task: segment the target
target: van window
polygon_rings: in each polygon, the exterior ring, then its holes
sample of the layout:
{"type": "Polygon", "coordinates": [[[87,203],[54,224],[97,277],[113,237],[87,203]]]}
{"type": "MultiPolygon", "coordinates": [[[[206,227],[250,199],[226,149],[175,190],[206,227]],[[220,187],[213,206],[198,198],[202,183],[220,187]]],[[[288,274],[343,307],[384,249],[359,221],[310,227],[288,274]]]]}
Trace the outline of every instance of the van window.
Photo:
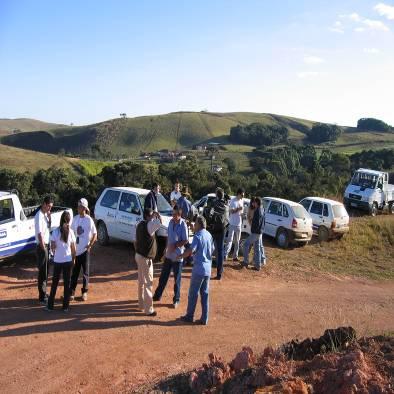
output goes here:
{"type": "Polygon", "coordinates": [[[268,213],[279,216],[282,216],[282,204],[279,202],[273,201],[272,200],[268,210],[268,213]]]}
{"type": "Polygon", "coordinates": [[[0,201],[0,224],[6,223],[14,220],[14,210],[13,203],[11,198],[7,199],[4,199],[0,201]]]}
{"type": "Polygon", "coordinates": [[[323,216],[325,217],[329,217],[329,213],[328,206],[327,204],[324,204],[323,209],[323,216]]]}
{"type": "Polygon", "coordinates": [[[141,213],[137,198],[134,194],[126,193],[122,193],[121,200],[120,199],[119,209],[120,211],[132,214],[140,215],[141,213]]]}
{"type": "Polygon", "coordinates": [[[296,206],[292,206],[291,208],[293,211],[295,217],[300,219],[309,218],[310,216],[303,206],[298,205],[296,206]]]}
{"type": "Polygon", "coordinates": [[[110,190],[108,190],[103,197],[100,204],[101,206],[113,209],[117,209],[118,202],[120,194],[120,191],[110,190]]]}
{"type": "Polygon", "coordinates": [[[348,216],[348,214],[345,208],[342,204],[337,204],[339,205],[334,205],[332,206],[334,217],[337,218],[344,216],[348,216]]]}
{"type": "Polygon", "coordinates": [[[287,209],[286,205],[283,205],[283,216],[285,217],[289,217],[288,209],[287,209]]]}
{"type": "Polygon", "coordinates": [[[321,217],[323,209],[323,204],[321,202],[313,201],[312,205],[310,209],[310,213],[313,214],[320,215],[321,217]]]}
{"type": "Polygon", "coordinates": [[[308,212],[311,202],[311,200],[307,199],[305,199],[301,201],[300,203],[308,212]]]}
{"type": "MultiPolygon", "coordinates": [[[[173,209],[169,203],[167,201],[161,193],[157,197],[157,202],[158,210],[161,215],[167,216],[171,216],[173,211],[173,209]]],[[[139,196],[140,202],[142,207],[144,207],[146,195],[144,195],[140,194],[139,196]]]]}

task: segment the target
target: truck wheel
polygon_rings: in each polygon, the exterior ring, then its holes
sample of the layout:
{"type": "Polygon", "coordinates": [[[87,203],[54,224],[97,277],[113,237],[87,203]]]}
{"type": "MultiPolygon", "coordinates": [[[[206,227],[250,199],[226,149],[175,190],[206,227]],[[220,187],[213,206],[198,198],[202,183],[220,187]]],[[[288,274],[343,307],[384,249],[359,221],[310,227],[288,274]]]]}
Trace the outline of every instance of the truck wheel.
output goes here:
{"type": "Polygon", "coordinates": [[[370,209],[370,215],[374,217],[377,215],[378,211],[378,206],[376,202],[375,201],[372,205],[372,207],[370,209]]]}
{"type": "Polygon", "coordinates": [[[276,236],[276,240],[277,244],[280,248],[287,249],[289,245],[289,237],[288,233],[285,229],[281,228],[283,229],[279,229],[276,236]]]}
{"type": "Polygon", "coordinates": [[[98,241],[100,245],[104,246],[108,245],[109,241],[108,233],[107,230],[106,226],[104,222],[99,222],[97,231],[97,235],[98,241]]]}
{"type": "Polygon", "coordinates": [[[324,242],[328,241],[329,237],[329,233],[328,229],[324,226],[323,225],[319,227],[318,232],[318,236],[319,242],[324,242]]]}
{"type": "Polygon", "coordinates": [[[390,214],[394,214],[394,203],[392,203],[394,202],[390,203],[388,209],[390,214]]]}

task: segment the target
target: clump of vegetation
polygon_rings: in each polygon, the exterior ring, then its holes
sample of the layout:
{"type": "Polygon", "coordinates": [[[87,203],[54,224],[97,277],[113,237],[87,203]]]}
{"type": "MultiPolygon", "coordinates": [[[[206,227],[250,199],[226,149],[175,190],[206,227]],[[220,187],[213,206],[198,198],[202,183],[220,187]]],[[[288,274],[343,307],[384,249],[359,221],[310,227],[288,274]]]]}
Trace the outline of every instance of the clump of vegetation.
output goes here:
{"type": "Polygon", "coordinates": [[[339,126],[319,123],[319,124],[314,125],[308,134],[308,139],[310,142],[318,144],[326,142],[335,142],[342,133],[342,129],[339,126]]]}
{"type": "Polygon", "coordinates": [[[383,121],[378,119],[372,118],[362,118],[358,120],[357,125],[357,129],[361,131],[372,131],[389,132],[393,131],[393,128],[389,125],[383,121]]]}
{"type": "Polygon", "coordinates": [[[230,131],[230,141],[235,144],[240,144],[256,146],[267,146],[280,143],[286,143],[289,134],[289,130],[283,126],[271,125],[267,125],[259,123],[253,123],[246,126],[239,125],[231,128],[230,131]]]}

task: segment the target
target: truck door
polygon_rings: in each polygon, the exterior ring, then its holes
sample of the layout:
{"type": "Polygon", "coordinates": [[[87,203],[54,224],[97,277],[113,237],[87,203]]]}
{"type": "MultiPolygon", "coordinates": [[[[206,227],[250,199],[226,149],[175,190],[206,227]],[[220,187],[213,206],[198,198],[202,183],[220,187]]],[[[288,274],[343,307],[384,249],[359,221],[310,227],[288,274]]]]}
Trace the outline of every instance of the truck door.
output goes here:
{"type": "Polygon", "coordinates": [[[18,231],[18,225],[15,217],[15,213],[14,206],[11,196],[8,198],[3,198],[0,202],[0,258],[12,255],[23,249],[24,244],[19,242],[18,231]]]}
{"type": "Polygon", "coordinates": [[[118,221],[117,230],[117,234],[116,238],[126,241],[130,242],[135,240],[136,236],[136,226],[142,217],[142,212],[136,195],[132,193],[122,192],[117,217],[118,221]]]}
{"type": "Polygon", "coordinates": [[[377,185],[375,192],[376,200],[378,204],[379,207],[383,207],[385,200],[386,200],[384,190],[384,181],[383,176],[380,176],[378,180],[377,185]]]}

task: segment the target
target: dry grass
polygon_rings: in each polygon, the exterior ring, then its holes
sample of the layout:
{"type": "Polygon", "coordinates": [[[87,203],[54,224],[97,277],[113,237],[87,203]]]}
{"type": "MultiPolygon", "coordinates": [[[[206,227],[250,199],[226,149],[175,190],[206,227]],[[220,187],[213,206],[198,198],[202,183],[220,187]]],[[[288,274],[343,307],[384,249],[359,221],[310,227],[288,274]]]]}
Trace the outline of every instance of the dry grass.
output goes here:
{"type": "Polygon", "coordinates": [[[386,215],[375,217],[356,217],[351,219],[351,227],[349,233],[340,240],[335,240],[324,243],[313,242],[308,246],[285,251],[268,246],[267,251],[268,257],[272,261],[273,269],[277,269],[287,275],[293,273],[312,275],[317,272],[323,272],[336,275],[362,277],[373,279],[394,279],[394,216],[386,215]]]}

